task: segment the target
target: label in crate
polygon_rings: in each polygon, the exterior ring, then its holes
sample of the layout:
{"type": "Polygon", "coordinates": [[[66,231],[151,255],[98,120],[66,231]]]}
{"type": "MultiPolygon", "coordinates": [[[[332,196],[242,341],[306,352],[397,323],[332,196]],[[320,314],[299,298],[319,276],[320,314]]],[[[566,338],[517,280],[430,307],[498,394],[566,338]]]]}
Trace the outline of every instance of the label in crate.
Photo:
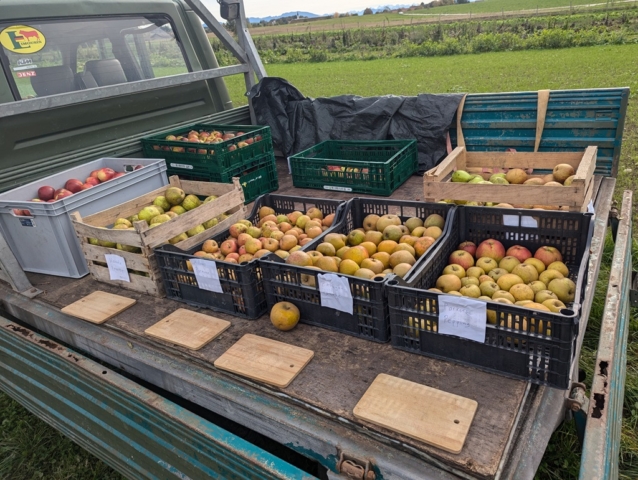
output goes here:
{"type": "Polygon", "coordinates": [[[324,185],[323,189],[329,190],[347,192],[352,192],[352,188],[348,187],[332,186],[324,185]]]}
{"type": "Polygon", "coordinates": [[[184,164],[170,163],[170,166],[174,168],[188,169],[191,170],[193,169],[193,166],[191,165],[184,164]]]}
{"type": "Polygon", "coordinates": [[[503,215],[503,224],[507,226],[533,228],[538,228],[538,222],[535,217],[529,216],[507,215],[503,215]]]}
{"type": "Polygon", "coordinates": [[[348,279],[334,274],[318,274],[317,277],[321,301],[321,306],[335,309],[353,315],[353,300],[349,284],[348,279]]]}
{"type": "Polygon", "coordinates": [[[128,282],[130,283],[130,279],[125,260],[124,258],[118,255],[112,254],[104,254],[105,258],[109,272],[110,280],[118,280],[128,282]]]}
{"type": "Polygon", "coordinates": [[[439,333],[449,335],[453,335],[483,343],[485,342],[486,335],[487,311],[485,302],[466,298],[448,295],[438,295],[439,322],[438,329],[439,333]]]}
{"type": "Polygon", "coordinates": [[[34,219],[28,218],[19,218],[19,220],[22,226],[29,227],[35,227],[35,224],[34,219]]]}
{"type": "Polygon", "coordinates": [[[223,293],[215,261],[210,260],[198,259],[192,259],[190,260],[199,288],[201,289],[219,293],[223,293]]]}

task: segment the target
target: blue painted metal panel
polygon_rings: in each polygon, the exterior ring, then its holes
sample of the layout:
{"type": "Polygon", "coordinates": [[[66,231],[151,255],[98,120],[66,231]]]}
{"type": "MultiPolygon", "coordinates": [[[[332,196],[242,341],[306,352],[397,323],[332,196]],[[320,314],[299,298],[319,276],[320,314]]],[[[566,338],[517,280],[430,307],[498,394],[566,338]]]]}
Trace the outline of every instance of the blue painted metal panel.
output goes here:
{"type": "MultiPolygon", "coordinates": [[[[561,90],[551,91],[539,151],[572,151],[583,150],[591,144],[599,147],[596,174],[616,177],[620,155],[624,123],[629,95],[629,88],[612,88],[610,89],[561,90]]],[[[537,92],[516,92],[509,93],[469,94],[464,105],[461,124],[468,151],[502,151],[509,147],[521,151],[533,151],[536,134],[537,108],[537,92]]],[[[456,144],[456,127],[450,130],[453,144],[456,144]]]]}
{"type": "Polygon", "coordinates": [[[301,479],[314,477],[184,409],[158,395],[82,356],[5,319],[0,316],[0,388],[35,414],[129,478],[252,479],[301,479]]]}
{"type": "Polygon", "coordinates": [[[632,282],[632,226],[633,196],[631,191],[624,191],[622,212],[616,242],[603,316],[599,343],[591,390],[581,461],[580,480],[610,480],[618,478],[618,470],[626,373],[627,345],[630,319],[629,294],[632,282]]]}

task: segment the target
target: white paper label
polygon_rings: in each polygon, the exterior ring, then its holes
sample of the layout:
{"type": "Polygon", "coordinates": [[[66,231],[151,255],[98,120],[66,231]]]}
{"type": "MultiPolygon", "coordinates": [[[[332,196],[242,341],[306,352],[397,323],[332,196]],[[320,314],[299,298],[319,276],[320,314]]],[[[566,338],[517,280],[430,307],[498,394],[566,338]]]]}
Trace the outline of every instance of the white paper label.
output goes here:
{"type": "Polygon", "coordinates": [[[462,297],[447,295],[438,295],[439,319],[438,332],[444,334],[453,335],[483,343],[485,342],[486,334],[486,304],[485,302],[462,297]]]}
{"type": "Polygon", "coordinates": [[[346,313],[353,314],[353,300],[349,284],[348,279],[334,274],[318,274],[317,277],[322,306],[332,308],[346,313]]]}
{"type": "Polygon", "coordinates": [[[193,166],[191,165],[183,164],[171,163],[170,166],[174,168],[188,169],[192,170],[193,168],[193,166]]]}
{"type": "Polygon", "coordinates": [[[218,293],[223,293],[215,261],[200,259],[190,259],[196,279],[196,280],[200,289],[206,290],[218,293]]]}
{"type": "Polygon", "coordinates": [[[530,216],[507,215],[506,215],[503,215],[503,224],[507,226],[533,228],[538,228],[538,222],[534,217],[530,216]]]}
{"type": "Polygon", "coordinates": [[[323,189],[329,190],[345,192],[352,192],[352,188],[348,187],[331,186],[325,185],[324,185],[323,189]]]}
{"type": "Polygon", "coordinates": [[[112,254],[105,254],[105,259],[109,270],[110,280],[118,280],[128,282],[130,283],[130,279],[129,274],[127,270],[126,263],[124,258],[118,255],[112,254]]]}

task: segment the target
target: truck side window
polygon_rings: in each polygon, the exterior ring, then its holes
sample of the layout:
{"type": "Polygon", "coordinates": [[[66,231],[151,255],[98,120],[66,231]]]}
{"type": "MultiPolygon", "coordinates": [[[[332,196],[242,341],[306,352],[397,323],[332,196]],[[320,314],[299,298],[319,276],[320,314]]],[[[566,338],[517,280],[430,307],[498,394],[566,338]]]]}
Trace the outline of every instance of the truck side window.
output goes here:
{"type": "Polygon", "coordinates": [[[180,44],[174,32],[169,17],[157,15],[139,15],[133,16],[107,18],[103,17],[30,22],[26,19],[18,24],[0,23],[0,62],[17,100],[39,97],[184,73],[190,71],[180,44]]]}

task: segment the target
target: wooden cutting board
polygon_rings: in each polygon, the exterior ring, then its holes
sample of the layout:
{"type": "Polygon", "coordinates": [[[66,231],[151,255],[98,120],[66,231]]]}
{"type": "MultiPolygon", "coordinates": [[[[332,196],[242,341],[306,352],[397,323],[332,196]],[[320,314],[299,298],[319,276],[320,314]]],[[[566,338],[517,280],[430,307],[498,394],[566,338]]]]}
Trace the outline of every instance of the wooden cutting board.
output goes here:
{"type": "Polygon", "coordinates": [[[250,334],[246,334],[220,357],[214,363],[215,367],[262,382],[282,388],[287,387],[303,368],[307,365],[314,355],[313,351],[250,334]]]}
{"type": "Polygon", "coordinates": [[[232,324],[228,321],[185,309],[178,309],[152,326],[144,331],[147,335],[194,350],[198,350],[218,336],[232,324]]]}
{"type": "Polygon", "coordinates": [[[63,313],[97,324],[101,324],[135,304],[137,300],[101,291],[96,291],[61,309],[63,313]]]}
{"type": "Polygon", "coordinates": [[[476,401],[385,374],[379,374],[353,410],[354,416],[380,426],[453,453],[460,453],[465,441],[478,406],[476,401]]]}

